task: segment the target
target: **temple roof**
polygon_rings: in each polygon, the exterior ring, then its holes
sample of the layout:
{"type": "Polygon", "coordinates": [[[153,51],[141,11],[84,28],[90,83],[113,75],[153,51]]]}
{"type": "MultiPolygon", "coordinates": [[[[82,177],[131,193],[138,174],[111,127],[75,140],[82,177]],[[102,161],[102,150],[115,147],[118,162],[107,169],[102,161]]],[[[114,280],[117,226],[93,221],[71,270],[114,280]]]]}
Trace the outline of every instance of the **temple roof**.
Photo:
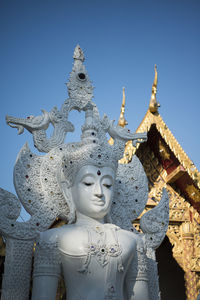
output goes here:
{"type": "Polygon", "coordinates": [[[147,114],[146,112],[145,116],[136,131],[137,132],[145,132],[143,131],[149,132],[150,129],[153,124],[155,124],[158,131],[164,140],[176,157],[180,163],[188,173],[195,182],[199,189],[200,189],[200,173],[194,164],[187,155],[170,130],[167,126],[166,124],[159,113],[155,114],[151,113],[149,109],[148,108],[147,114]]]}
{"type": "MultiPolygon", "coordinates": [[[[158,111],[159,104],[156,99],[157,87],[157,69],[155,65],[155,76],[154,81],[152,87],[152,92],[149,107],[142,121],[136,131],[137,132],[147,132],[149,136],[153,140],[153,136],[157,135],[159,140],[159,134],[161,138],[157,144],[157,155],[162,163],[163,167],[165,170],[165,181],[170,184],[175,183],[181,191],[191,203],[195,207],[200,211],[200,173],[194,164],[187,155],[174,136],[162,118],[158,111]],[[153,135],[150,135],[150,131],[154,130],[153,135]]],[[[155,139],[153,142],[152,149],[155,148],[155,139]]],[[[138,149],[140,146],[138,144],[138,149]]]]}
{"type": "Polygon", "coordinates": [[[127,163],[131,160],[132,156],[136,151],[136,155],[140,148],[146,145],[150,148],[158,159],[163,168],[163,173],[164,179],[167,184],[175,184],[180,190],[188,201],[200,212],[200,173],[194,164],[187,155],[170,130],[162,118],[158,111],[159,104],[156,98],[158,77],[156,65],[155,67],[155,74],[149,106],[147,111],[142,121],[136,131],[138,133],[147,132],[148,136],[148,141],[144,144],[137,144],[136,150],[132,145],[132,143],[128,142],[125,148],[124,156],[120,162],[127,163]]]}

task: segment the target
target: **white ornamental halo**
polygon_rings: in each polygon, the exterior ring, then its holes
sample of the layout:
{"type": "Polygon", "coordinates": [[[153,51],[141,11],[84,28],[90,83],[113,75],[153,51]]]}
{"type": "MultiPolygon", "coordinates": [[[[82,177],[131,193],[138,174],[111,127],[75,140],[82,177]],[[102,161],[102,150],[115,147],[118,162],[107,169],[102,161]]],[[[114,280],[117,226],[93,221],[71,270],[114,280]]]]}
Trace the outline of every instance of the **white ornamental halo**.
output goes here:
{"type": "MultiPolygon", "coordinates": [[[[42,220],[38,227],[38,231],[46,229],[54,222],[57,217],[61,216],[67,219],[69,215],[69,208],[67,202],[62,193],[57,177],[58,168],[61,168],[62,162],[62,153],[67,144],[54,148],[54,149],[44,156],[39,156],[32,153],[26,144],[23,148],[22,147],[17,159],[14,172],[15,186],[18,197],[25,208],[32,216],[38,216],[42,217],[42,220]]],[[[119,164],[116,178],[113,202],[111,209],[111,216],[113,223],[124,229],[130,230],[132,227],[132,221],[138,217],[143,210],[147,201],[148,193],[148,189],[147,178],[141,163],[135,155],[130,163],[126,165],[119,164]]]]}
{"type": "Polygon", "coordinates": [[[124,229],[134,231],[132,224],[133,221],[141,214],[145,207],[146,203],[148,199],[148,181],[143,167],[140,161],[136,155],[134,155],[131,162],[127,164],[119,164],[118,167],[116,179],[115,186],[113,201],[111,208],[111,218],[114,224],[124,229]]]}
{"type": "MultiPolygon", "coordinates": [[[[19,154],[15,165],[14,172],[14,181],[16,192],[21,202],[25,209],[29,212],[31,216],[42,216],[44,227],[46,222],[47,229],[55,220],[60,214],[64,214],[66,218],[69,213],[68,205],[64,199],[63,195],[58,184],[56,174],[57,168],[61,163],[61,156],[59,152],[60,147],[55,148],[47,154],[43,156],[39,156],[31,152],[27,144],[25,144],[22,148],[19,154]]],[[[39,223],[38,230],[43,229],[39,223]]]]}

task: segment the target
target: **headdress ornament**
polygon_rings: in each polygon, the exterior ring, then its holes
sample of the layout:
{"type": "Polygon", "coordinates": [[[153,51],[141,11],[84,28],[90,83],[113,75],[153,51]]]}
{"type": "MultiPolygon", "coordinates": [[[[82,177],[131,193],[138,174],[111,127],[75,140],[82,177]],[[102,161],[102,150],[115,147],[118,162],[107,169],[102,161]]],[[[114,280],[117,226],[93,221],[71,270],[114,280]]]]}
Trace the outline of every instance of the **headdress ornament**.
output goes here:
{"type": "MultiPolygon", "coordinates": [[[[78,170],[82,167],[86,165],[93,165],[99,167],[106,166],[112,168],[116,172],[118,165],[118,161],[121,157],[123,153],[124,147],[127,140],[125,136],[125,132],[128,136],[132,136],[127,129],[123,130],[123,137],[117,132],[117,128],[116,126],[114,135],[114,129],[113,123],[108,120],[107,116],[104,115],[103,121],[95,116],[92,103],[88,103],[83,109],[85,112],[85,122],[82,128],[81,142],[76,143],[72,143],[67,145],[63,145],[62,150],[62,164],[61,169],[64,176],[64,180],[68,182],[70,187],[73,183],[74,177],[78,170]],[[113,130],[114,143],[111,147],[106,138],[106,133],[113,130]]],[[[119,127],[119,133],[121,128],[119,127]]]]}
{"type": "MultiPolygon", "coordinates": [[[[16,191],[20,200],[25,208],[31,215],[30,223],[33,228],[36,225],[38,231],[42,231],[48,228],[57,217],[61,216],[69,220],[73,220],[72,208],[73,204],[70,199],[70,193],[63,195],[62,188],[62,181],[69,187],[73,184],[74,176],[81,167],[85,165],[94,165],[98,167],[108,166],[116,171],[115,200],[118,204],[113,206],[113,216],[118,217],[118,208],[122,206],[125,208],[127,203],[127,209],[133,213],[132,205],[134,209],[133,219],[137,217],[142,211],[145,205],[148,191],[146,176],[142,167],[139,161],[136,157],[128,167],[118,164],[118,160],[122,157],[126,141],[132,140],[134,144],[146,139],[146,134],[139,134],[131,133],[128,129],[115,125],[105,114],[101,120],[96,105],[92,102],[93,94],[93,87],[83,64],[84,58],[82,50],[77,46],[74,52],[74,65],[67,84],[69,97],[64,103],[59,112],[57,109],[57,119],[54,133],[55,137],[53,141],[49,141],[43,137],[49,125],[45,120],[52,120],[52,114],[46,112],[46,119],[36,117],[32,117],[28,125],[24,119],[19,119],[10,117],[9,122],[20,127],[28,129],[34,135],[34,142],[39,151],[44,151],[48,153],[42,157],[31,153],[27,145],[23,147],[18,156],[14,172],[14,178],[16,191]],[[63,132],[63,121],[67,122],[68,113],[73,109],[85,112],[85,122],[82,127],[81,141],[76,143],[72,143],[64,144],[64,138],[67,131],[63,132]],[[107,133],[113,138],[114,142],[112,146],[107,142],[107,133]],[[129,200],[136,197],[138,187],[140,187],[140,192],[137,197],[137,201],[132,202],[129,200]],[[30,125],[31,120],[35,121],[30,125]],[[42,220],[38,217],[42,215],[42,220]],[[31,223],[36,221],[35,225],[31,223]],[[37,219],[41,220],[36,222],[37,219]]],[[[126,228],[132,224],[118,224],[119,226],[126,228]]]]}

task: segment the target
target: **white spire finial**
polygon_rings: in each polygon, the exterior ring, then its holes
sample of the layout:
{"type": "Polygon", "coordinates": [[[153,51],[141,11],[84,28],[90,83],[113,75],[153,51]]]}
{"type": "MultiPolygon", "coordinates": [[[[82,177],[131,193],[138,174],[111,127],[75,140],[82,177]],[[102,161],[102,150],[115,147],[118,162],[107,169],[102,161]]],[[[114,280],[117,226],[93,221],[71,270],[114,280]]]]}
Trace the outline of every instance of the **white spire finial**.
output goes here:
{"type": "Polygon", "coordinates": [[[79,60],[81,60],[83,62],[85,59],[83,52],[79,45],[78,44],[75,48],[73,58],[79,60]]]}

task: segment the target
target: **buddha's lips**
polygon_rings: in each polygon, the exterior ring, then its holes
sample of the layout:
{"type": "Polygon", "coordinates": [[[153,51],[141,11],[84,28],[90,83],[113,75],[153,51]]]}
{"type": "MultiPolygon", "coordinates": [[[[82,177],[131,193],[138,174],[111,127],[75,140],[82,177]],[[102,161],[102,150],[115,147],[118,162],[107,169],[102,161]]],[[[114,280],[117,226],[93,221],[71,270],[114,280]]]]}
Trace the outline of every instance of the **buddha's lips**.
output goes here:
{"type": "Polygon", "coordinates": [[[101,199],[96,199],[92,200],[92,203],[96,205],[102,206],[105,205],[105,201],[101,199]]]}

